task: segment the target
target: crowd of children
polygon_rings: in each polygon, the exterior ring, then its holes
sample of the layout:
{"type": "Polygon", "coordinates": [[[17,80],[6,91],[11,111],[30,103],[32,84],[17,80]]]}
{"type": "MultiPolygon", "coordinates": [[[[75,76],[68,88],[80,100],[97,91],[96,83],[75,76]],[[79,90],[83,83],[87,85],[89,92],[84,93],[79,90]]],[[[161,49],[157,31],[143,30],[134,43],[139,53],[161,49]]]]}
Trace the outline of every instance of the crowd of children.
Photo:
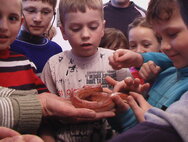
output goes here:
{"type": "MultiPolygon", "coordinates": [[[[129,91],[129,96],[125,104],[118,95],[110,96],[116,106],[116,114],[113,112],[104,112],[91,119],[84,119],[74,118],[67,121],[51,118],[46,120],[42,123],[38,133],[45,142],[81,142],[85,141],[90,142],[104,142],[107,134],[107,126],[106,117],[110,126],[120,134],[119,136],[112,138],[111,142],[131,141],[152,142],[159,141],[184,142],[188,141],[188,133],[186,120],[188,116],[186,111],[188,86],[187,79],[188,63],[187,40],[188,30],[187,26],[188,22],[187,10],[188,6],[186,0],[150,0],[146,18],[142,17],[136,19],[129,25],[127,38],[121,32],[113,28],[105,28],[105,21],[103,13],[103,5],[101,0],[61,0],[59,4],[59,9],[62,35],[65,40],[68,40],[72,48],[69,50],[62,52],[62,47],[44,36],[46,32],[50,32],[55,16],[56,0],[2,0],[0,7],[0,97],[6,98],[15,89],[32,91],[31,90],[36,89],[38,93],[49,92],[53,93],[54,98],[65,101],[65,104],[71,103],[69,100],[74,91],[86,85],[92,85],[101,84],[103,88],[109,88],[111,92],[124,91],[129,91]],[[141,79],[137,79],[132,70],[140,70],[141,79]],[[1,86],[13,89],[5,93],[2,92],[7,89],[1,88],[1,86]],[[142,82],[142,78],[146,83],[152,79],[152,85],[142,82]]],[[[4,126],[19,130],[13,123],[5,125],[3,121],[4,115],[0,124],[4,126]]],[[[6,109],[0,100],[0,113],[5,114],[6,109]]],[[[53,106],[44,106],[52,110],[42,110],[46,112],[52,112],[53,106]]],[[[24,120],[24,116],[19,117],[10,117],[24,120]]],[[[30,133],[30,132],[22,129],[21,133],[30,133]]],[[[42,105],[49,104],[43,101],[42,105]]],[[[9,103],[11,108],[13,109],[12,105],[9,103]]],[[[0,135],[0,139],[4,137],[0,135]]]]}

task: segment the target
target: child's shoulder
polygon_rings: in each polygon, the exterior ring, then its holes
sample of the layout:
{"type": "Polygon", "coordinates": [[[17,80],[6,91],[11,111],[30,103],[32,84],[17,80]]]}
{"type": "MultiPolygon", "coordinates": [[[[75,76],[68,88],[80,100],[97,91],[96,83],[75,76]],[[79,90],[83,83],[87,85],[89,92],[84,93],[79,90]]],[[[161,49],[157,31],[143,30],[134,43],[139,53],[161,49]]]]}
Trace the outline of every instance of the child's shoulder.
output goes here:
{"type": "Polygon", "coordinates": [[[61,49],[62,50],[61,46],[57,43],[53,41],[49,40],[48,39],[48,43],[51,44],[49,45],[55,48],[61,49]]]}
{"type": "Polygon", "coordinates": [[[59,60],[63,58],[68,58],[66,57],[70,55],[70,51],[68,50],[61,52],[52,56],[49,60],[50,61],[54,61],[59,60]]]}

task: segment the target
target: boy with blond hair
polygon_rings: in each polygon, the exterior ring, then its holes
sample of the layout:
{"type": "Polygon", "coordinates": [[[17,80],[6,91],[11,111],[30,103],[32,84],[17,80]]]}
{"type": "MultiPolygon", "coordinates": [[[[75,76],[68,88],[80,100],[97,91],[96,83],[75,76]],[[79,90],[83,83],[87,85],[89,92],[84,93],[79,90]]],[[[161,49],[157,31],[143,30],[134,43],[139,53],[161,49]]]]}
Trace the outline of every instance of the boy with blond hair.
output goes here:
{"type": "MultiPolygon", "coordinates": [[[[108,57],[113,54],[114,51],[107,49],[102,48],[98,48],[99,44],[104,33],[104,26],[105,22],[103,16],[103,5],[101,0],[60,0],[59,10],[61,23],[61,31],[64,39],[69,41],[69,42],[72,47],[71,51],[66,51],[58,54],[49,59],[45,66],[41,76],[42,79],[47,86],[50,91],[57,94],[62,97],[69,98],[73,94],[75,90],[84,86],[85,85],[91,85],[102,84],[103,87],[109,87],[105,80],[105,76],[109,75],[110,76],[118,80],[122,80],[126,77],[131,75],[129,69],[125,68],[117,71],[113,69],[108,63],[108,57]]],[[[82,141],[92,142],[97,141],[103,141],[105,135],[104,126],[104,122],[102,120],[94,122],[86,122],[75,124],[64,124],[58,131],[55,138],[65,141],[71,141],[75,142],[82,141]]]]}

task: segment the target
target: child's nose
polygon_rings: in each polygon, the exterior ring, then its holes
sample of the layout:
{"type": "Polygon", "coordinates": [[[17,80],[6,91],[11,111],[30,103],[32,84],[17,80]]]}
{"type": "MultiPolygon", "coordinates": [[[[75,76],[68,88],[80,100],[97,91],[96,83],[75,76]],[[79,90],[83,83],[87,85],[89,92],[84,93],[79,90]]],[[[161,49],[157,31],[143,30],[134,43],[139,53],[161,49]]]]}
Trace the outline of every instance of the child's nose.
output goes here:
{"type": "Polygon", "coordinates": [[[144,53],[144,48],[140,45],[138,45],[136,52],[140,53],[144,53]]]}
{"type": "Polygon", "coordinates": [[[42,16],[41,12],[37,12],[34,16],[33,20],[39,22],[43,21],[42,20],[42,16]]]}
{"type": "Polygon", "coordinates": [[[163,40],[162,42],[161,40],[161,50],[169,50],[171,47],[169,43],[168,42],[163,40]]]}
{"type": "Polygon", "coordinates": [[[88,28],[83,28],[82,33],[81,35],[83,36],[81,37],[85,39],[90,37],[90,32],[88,28]]]}
{"type": "Polygon", "coordinates": [[[8,30],[8,25],[7,20],[3,19],[1,19],[0,22],[0,31],[3,32],[7,30],[8,30]]]}

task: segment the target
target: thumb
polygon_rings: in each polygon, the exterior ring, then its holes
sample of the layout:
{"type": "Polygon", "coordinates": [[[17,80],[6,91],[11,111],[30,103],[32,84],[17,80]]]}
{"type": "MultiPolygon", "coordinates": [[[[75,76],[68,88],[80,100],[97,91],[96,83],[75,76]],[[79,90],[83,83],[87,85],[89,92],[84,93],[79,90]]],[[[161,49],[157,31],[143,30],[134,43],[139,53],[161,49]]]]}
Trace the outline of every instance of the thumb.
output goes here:
{"type": "Polygon", "coordinates": [[[11,129],[4,127],[0,127],[0,139],[2,139],[8,137],[19,135],[21,135],[19,133],[11,129]]]}

